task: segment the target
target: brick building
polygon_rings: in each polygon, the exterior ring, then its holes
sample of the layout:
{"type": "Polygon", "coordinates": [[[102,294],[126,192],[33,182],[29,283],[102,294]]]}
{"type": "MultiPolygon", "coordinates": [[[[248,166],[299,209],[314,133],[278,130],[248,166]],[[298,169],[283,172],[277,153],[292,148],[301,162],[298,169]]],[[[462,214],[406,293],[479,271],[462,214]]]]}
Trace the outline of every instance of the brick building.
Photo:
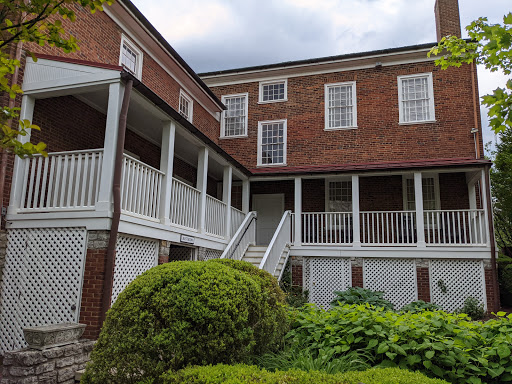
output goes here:
{"type": "MultiPolygon", "coordinates": [[[[85,336],[97,337],[104,311],[130,281],[157,263],[225,257],[249,260],[280,278],[287,260],[291,261],[293,281],[308,290],[312,302],[327,306],[336,291],[355,285],[380,290],[398,307],[418,299],[435,302],[450,310],[461,307],[466,297],[474,296],[492,310],[497,303],[492,258],[494,248],[488,179],[490,163],[483,156],[475,65],[441,71],[427,55],[430,44],[206,73],[198,76],[128,0],[121,0],[94,17],[77,8],[78,18],[68,29],[80,40],[80,51],[66,55],[50,48],[30,47],[39,60],[23,60],[21,115],[44,128],[23,139],[48,143],[49,158],[10,159],[6,188],[9,202],[5,223],[7,243],[5,266],[0,272],[0,352],[23,346],[21,327],[76,320],[89,325],[85,336]],[[116,178],[120,178],[120,195],[115,194],[116,178]]],[[[435,7],[438,35],[461,34],[457,0],[438,0],[435,7]]]]}

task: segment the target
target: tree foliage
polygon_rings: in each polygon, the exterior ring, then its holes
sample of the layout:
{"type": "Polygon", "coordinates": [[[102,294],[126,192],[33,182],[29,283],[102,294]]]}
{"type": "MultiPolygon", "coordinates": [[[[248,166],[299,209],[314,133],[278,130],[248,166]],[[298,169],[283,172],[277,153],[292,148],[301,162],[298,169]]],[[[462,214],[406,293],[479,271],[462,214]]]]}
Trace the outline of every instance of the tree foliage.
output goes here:
{"type": "MultiPolygon", "coordinates": [[[[437,46],[433,47],[428,55],[441,55],[435,62],[444,69],[451,67],[460,67],[462,64],[476,62],[492,72],[500,71],[509,76],[512,71],[512,12],[504,16],[502,24],[489,24],[487,18],[482,17],[474,21],[466,27],[471,40],[467,40],[451,36],[443,37],[437,46]]],[[[482,97],[482,103],[488,107],[489,124],[496,133],[502,132],[507,128],[512,128],[512,79],[508,79],[504,87],[495,89],[493,93],[482,97]]]]}
{"type": "MultiPolygon", "coordinates": [[[[11,84],[11,78],[21,63],[12,53],[19,42],[36,44],[40,46],[56,47],[67,53],[78,50],[78,40],[68,33],[63,26],[63,20],[75,21],[76,17],[75,7],[79,6],[88,10],[92,13],[102,9],[103,3],[111,4],[111,0],[0,0],[0,94],[5,93],[12,99],[21,94],[22,90],[18,84],[11,84]]],[[[0,104],[0,148],[10,151],[21,157],[38,153],[45,155],[46,144],[21,143],[18,139],[18,135],[26,136],[29,128],[39,130],[38,126],[27,120],[18,121],[20,108],[0,104]],[[12,122],[18,122],[17,128],[12,122]]],[[[30,54],[26,46],[23,48],[30,54]]]]}

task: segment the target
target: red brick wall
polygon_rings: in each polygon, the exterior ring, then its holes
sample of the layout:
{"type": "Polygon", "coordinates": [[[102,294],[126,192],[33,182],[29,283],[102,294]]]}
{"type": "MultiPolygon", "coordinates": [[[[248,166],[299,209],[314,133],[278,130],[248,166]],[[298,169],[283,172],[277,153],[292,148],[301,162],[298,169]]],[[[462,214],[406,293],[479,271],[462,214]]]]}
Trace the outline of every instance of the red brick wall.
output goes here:
{"type": "Polygon", "coordinates": [[[441,202],[441,209],[446,210],[465,209],[469,209],[469,203],[468,188],[466,182],[466,177],[464,173],[441,173],[439,176],[440,198],[441,202]]]}
{"type": "Polygon", "coordinates": [[[436,0],[435,7],[434,7],[436,19],[436,28],[437,38],[438,42],[444,36],[452,35],[461,38],[461,31],[459,11],[458,0],[436,0]]]}
{"type": "Polygon", "coordinates": [[[360,197],[360,210],[363,211],[382,210],[386,211],[399,210],[403,210],[403,197],[402,176],[396,176],[361,177],[359,181],[360,197]]]}
{"type": "Polygon", "coordinates": [[[291,267],[292,273],[292,278],[291,276],[292,281],[292,285],[297,286],[303,286],[303,265],[294,264],[293,263],[291,267]]]}
{"type": "Polygon", "coordinates": [[[285,210],[294,210],[294,180],[286,180],[284,181],[279,181],[257,182],[252,182],[250,188],[251,198],[250,205],[252,210],[252,196],[255,194],[274,194],[283,193],[285,196],[285,210]]]}
{"type": "Polygon", "coordinates": [[[288,78],[288,102],[258,104],[258,82],[212,87],[213,91],[219,96],[236,93],[249,92],[248,138],[220,140],[220,145],[245,166],[250,168],[257,167],[257,129],[258,121],[277,119],[287,119],[287,165],[292,166],[336,164],[446,158],[475,157],[473,137],[469,130],[474,124],[470,66],[465,66],[442,71],[431,62],[420,63],[316,75],[288,78]],[[434,97],[436,108],[436,123],[399,125],[399,114],[397,76],[401,75],[433,72],[434,97]],[[324,131],[324,84],[357,80],[357,97],[358,129],[348,130],[324,131]]]}
{"type": "Polygon", "coordinates": [[[302,212],[323,212],[326,210],[325,203],[325,179],[302,179],[302,212]]]}
{"type": "Polygon", "coordinates": [[[101,326],[101,315],[103,291],[103,285],[105,274],[105,265],[107,249],[88,249],[87,251],[84,272],[84,279],[82,291],[82,295],[79,322],[87,325],[84,335],[85,338],[96,339],[98,338],[101,326]]]}
{"type": "Polygon", "coordinates": [[[485,274],[485,282],[487,302],[487,308],[488,312],[495,311],[495,307],[499,308],[500,304],[499,299],[499,295],[495,291],[493,281],[493,276],[492,269],[486,268],[484,272],[485,274]]]}
{"type": "Polygon", "coordinates": [[[417,280],[418,296],[418,300],[422,300],[426,302],[431,302],[430,291],[430,286],[429,267],[417,267],[417,280]]]}
{"type": "Polygon", "coordinates": [[[363,268],[360,266],[356,266],[352,265],[351,270],[352,268],[352,287],[359,287],[363,288],[363,268]]]}

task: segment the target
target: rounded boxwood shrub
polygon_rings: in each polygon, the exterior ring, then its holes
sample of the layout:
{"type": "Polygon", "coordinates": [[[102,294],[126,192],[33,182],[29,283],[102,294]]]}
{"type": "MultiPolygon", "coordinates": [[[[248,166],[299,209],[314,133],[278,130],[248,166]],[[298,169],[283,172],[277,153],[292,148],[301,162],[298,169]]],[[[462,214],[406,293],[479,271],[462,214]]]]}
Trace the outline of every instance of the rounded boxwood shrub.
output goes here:
{"type": "Polygon", "coordinates": [[[307,372],[300,370],[278,371],[270,372],[255,366],[237,365],[233,366],[223,365],[215,365],[217,366],[190,367],[177,372],[169,372],[163,375],[165,384],[176,384],[180,383],[197,384],[233,384],[237,383],[252,384],[319,384],[394,384],[449,384],[444,380],[428,378],[422,374],[396,368],[378,369],[372,369],[361,372],[351,372],[332,374],[316,371],[307,372]]]}
{"type": "MultiPolygon", "coordinates": [[[[99,338],[91,355],[91,360],[82,379],[82,383],[158,383],[158,377],[169,369],[176,370],[190,364],[204,365],[209,364],[243,362],[255,351],[264,351],[278,344],[286,330],[271,332],[267,335],[266,343],[262,346],[261,324],[271,324],[267,316],[273,316],[268,308],[268,297],[272,295],[263,284],[249,274],[220,263],[204,262],[174,262],[155,267],[139,276],[121,293],[108,313],[99,338]]],[[[275,305],[275,311],[285,311],[281,306],[275,305]]]]}

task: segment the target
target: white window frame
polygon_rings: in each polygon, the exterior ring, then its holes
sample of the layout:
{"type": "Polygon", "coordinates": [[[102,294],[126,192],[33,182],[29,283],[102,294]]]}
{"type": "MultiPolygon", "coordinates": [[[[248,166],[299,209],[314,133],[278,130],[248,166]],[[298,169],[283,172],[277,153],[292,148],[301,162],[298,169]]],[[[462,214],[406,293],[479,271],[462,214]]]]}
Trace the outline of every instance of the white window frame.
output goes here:
{"type": "Polygon", "coordinates": [[[258,121],[258,137],[257,158],[257,166],[262,167],[285,166],[287,163],[287,119],[280,119],[276,120],[258,121]],[[275,123],[283,123],[283,163],[262,164],[262,125],[267,124],[272,124],[275,123]]]}
{"type": "Polygon", "coordinates": [[[137,78],[140,80],[142,75],[143,55],[142,51],[130,40],[123,34],[121,36],[121,40],[119,60],[119,66],[125,68],[128,72],[133,74],[137,78]],[[122,61],[123,53],[123,46],[126,45],[136,54],[136,64],[135,73],[133,73],[124,66],[122,61]]]}
{"type": "Polygon", "coordinates": [[[324,130],[329,131],[338,130],[357,129],[357,100],[356,85],[356,81],[349,81],[351,82],[332,83],[324,84],[324,106],[325,104],[324,119],[325,121],[324,130]],[[329,89],[333,87],[340,86],[346,86],[349,85],[352,87],[352,98],[353,102],[352,111],[352,120],[353,124],[351,126],[329,127],[329,89]]]}
{"type": "Polygon", "coordinates": [[[223,104],[225,104],[226,99],[237,97],[245,97],[246,101],[244,115],[245,113],[245,133],[238,135],[233,135],[225,136],[225,117],[226,111],[223,111],[221,117],[221,127],[220,138],[223,139],[240,138],[244,138],[248,137],[248,110],[249,96],[248,92],[244,93],[224,95],[220,97],[223,104]]]}
{"type": "Polygon", "coordinates": [[[288,100],[287,95],[287,79],[277,79],[279,80],[264,81],[260,82],[259,85],[259,99],[258,104],[264,104],[271,103],[284,102],[288,100]],[[284,98],[282,99],[274,100],[270,100],[264,101],[263,98],[263,87],[267,85],[277,84],[281,84],[279,83],[284,83],[284,98]]]}
{"type": "Polygon", "coordinates": [[[188,121],[192,123],[193,119],[193,99],[181,89],[180,88],[180,93],[178,111],[181,115],[185,117],[188,121]],[[190,115],[186,116],[181,113],[181,106],[182,98],[189,102],[189,114],[190,115]]]}
{"type": "MultiPolygon", "coordinates": [[[[329,210],[330,193],[329,184],[332,182],[352,182],[352,178],[350,177],[337,177],[335,178],[325,178],[325,212],[335,212],[329,210]]],[[[351,212],[353,211],[353,195],[352,197],[351,203],[352,207],[351,212]]]]}
{"type": "Polygon", "coordinates": [[[425,73],[410,75],[402,75],[397,77],[398,85],[399,116],[399,124],[405,125],[414,124],[430,123],[436,121],[435,116],[435,104],[434,100],[433,79],[431,72],[425,73]],[[429,112],[430,118],[426,120],[408,121],[405,120],[405,114],[403,110],[402,85],[402,80],[417,78],[426,78],[427,78],[428,89],[429,95],[429,112]]]}
{"type": "MultiPolygon", "coordinates": [[[[436,204],[435,210],[441,210],[440,192],[439,179],[439,174],[435,173],[422,173],[422,185],[423,183],[423,179],[428,178],[433,178],[434,180],[435,206],[436,204]]],[[[403,201],[403,207],[404,211],[409,211],[407,208],[407,180],[415,179],[413,175],[402,175],[403,201]]],[[[423,197],[423,190],[422,195],[423,197]]]]}

